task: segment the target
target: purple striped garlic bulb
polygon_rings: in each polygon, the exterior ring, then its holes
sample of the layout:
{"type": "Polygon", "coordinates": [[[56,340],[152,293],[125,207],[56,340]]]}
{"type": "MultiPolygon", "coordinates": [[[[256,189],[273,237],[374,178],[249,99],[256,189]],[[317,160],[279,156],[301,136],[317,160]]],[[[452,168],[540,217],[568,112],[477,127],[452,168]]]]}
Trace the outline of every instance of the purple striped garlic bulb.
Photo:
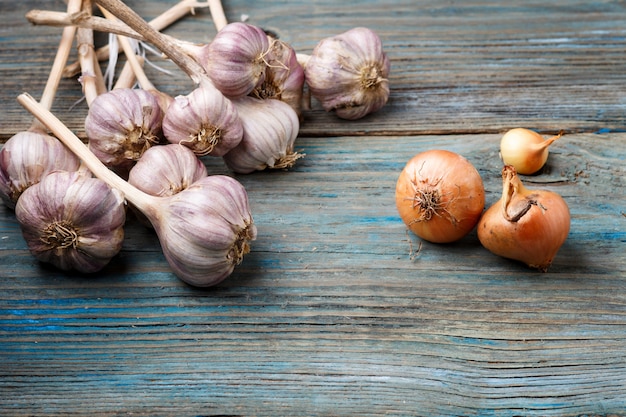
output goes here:
{"type": "Polygon", "coordinates": [[[85,130],[89,140],[89,149],[108,167],[125,177],[130,169],[147,149],[154,145],[159,144],[162,140],[162,125],[163,113],[157,99],[147,91],[140,89],[121,88],[112,90],[97,96],[90,106],[85,122],[85,130]]]}
{"type": "MultiPolygon", "coordinates": [[[[153,146],[147,150],[129,172],[128,182],[140,190],[148,194],[161,197],[174,195],[184,190],[197,181],[208,175],[205,164],[188,147],[178,144],[168,144],[159,146],[153,146]]],[[[148,227],[152,227],[151,223],[141,212],[132,205],[130,207],[134,212],[139,221],[148,227]]]]}
{"type": "Polygon", "coordinates": [[[327,38],[318,43],[304,65],[305,78],[312,96],[318,100],[326,111],[334,111],[338,117],[350,120],[356,120],[383,107],[387,102],[389,95],[388,77],[390,70],[390,62],[382,47],[382,42],[376,33],[368,28],[358,27],[339,35],[327,38]]]}
{"type": "Polygon", "coordinates": [[[277,39],[268,36],[270,43],[270,48],[266,57],[267,67],[264,81],[249,94],[260,99],[277,99],[285,102],[291,106],[300,117],[302,110],[302,106],[303,88],[305,80],[304,70],[297,60],[297,55],[294,49],[287,43],[277,39]]]}
{"type": "Polygon", "coordinates": [[[128,182],[145,193],[156,196],[170,196],[178,193],[187,188],[196,181],[208,175],[205,164],[187,147],[177,144],[169,144],[149,148],[129,172],[128,182]]]}
{"type": "Polygon", "coordinates": [[[153,221],[153,226],[159,236],[164,255],[175,274],[182,280],[191,285],[204,287],[216,285],[232,274],[235,267],[241,263],[245,255],[250,252],[250,241],[256,240],[257,230],[252,217],[246,190],[237,180],[225,175],[211,175],[197,181],[183,191],[170,197],[158,222],[153,221]]]}
{"type": "Polygon", "coordinates": [[[222,156],[238,144],[242,140],[243,131],[237,110],[231,101],[218,90],[205,82],[186,96],[177,96],[168,108],[162,123],[163,132],[168,142],[188,146],[197,156],[222,156]]]}
{"type": "Polygon", "coordinates": [[[256,26],[241,22],[234,22],[228,24],[221,29],[214,38],[204,49],[200,62],[205,69],[209,77],[217,88],[225,95],[230,98],[236,98],[245,96],[249,94],[264,81],[266,72],[267,64],[265,57],[270,47],[268,37],[262,29],[256,26]]]}
{"type": "Polygon", "coordinates": [[[43,132],[30,130],[17,133],[8,139],[0,151],[0,196],[7,207],[14,209],[19,197],[29,187],[37,183],[49,173],[56,170],[77,171],[80,167],[80,160],[55,138],[43,132]]]}
{"type": "Polygon", "coordinates": [[[223,158],[227,166],[236,173],[244,174],[267,169],[282,169],[291,168],[303,155],[294,151],[294,143],[299,131],[299,119],[294,109],[284,102],[276,99],[267,99],[263,100],[247,96],[234,101],[243,124],[243,138],[240,144],[226,154],[223,158]]]}
{"type": "Polygon", "coordinates": [[[125,209],[124,198],[120,192],[111,188],[102,180],[85,175],[79,172],[56,171],[47,175],[38,183],[25,190],[17,202],[15,209],[15,214],[30,252],[40,261],[51,264],[62,270],[74,270],[85,273],[92,273],[101,270],[121,249],[124,237],[125,209]]]}

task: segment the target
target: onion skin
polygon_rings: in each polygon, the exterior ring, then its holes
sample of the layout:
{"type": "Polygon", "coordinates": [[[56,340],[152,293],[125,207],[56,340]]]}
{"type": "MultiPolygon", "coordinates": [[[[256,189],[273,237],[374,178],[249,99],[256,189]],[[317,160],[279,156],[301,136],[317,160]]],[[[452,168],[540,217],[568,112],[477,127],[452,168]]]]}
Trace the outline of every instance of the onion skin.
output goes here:
{"type": "Polygon", "coordinates": [[[410,230],[422,239],[436,243],[449,243],[460,239],[468,234],[476,225],[483,211],[485,203],[485,194],[482,180],[477,170],[466,158],[453,152],[444,150],[429,150],[416,155],[408,161],[401,173],[396,184],[396,205],[401,218],[410,230]]]}
{"type": "Polygon", "coordinates": [[[547,271],[558,251],[567,238],[570,227],[570,213],[567,204],[559,194],[546,190],[529,190],[524,187],[513,166],[507,165],[502,169],[503,185],[503,194],[501,200],[488,208],[480,220],[477,229],[478,238],[482,245],[491,252],[499,256],[523,262],[528,266],[543,272],[547,271]]]}

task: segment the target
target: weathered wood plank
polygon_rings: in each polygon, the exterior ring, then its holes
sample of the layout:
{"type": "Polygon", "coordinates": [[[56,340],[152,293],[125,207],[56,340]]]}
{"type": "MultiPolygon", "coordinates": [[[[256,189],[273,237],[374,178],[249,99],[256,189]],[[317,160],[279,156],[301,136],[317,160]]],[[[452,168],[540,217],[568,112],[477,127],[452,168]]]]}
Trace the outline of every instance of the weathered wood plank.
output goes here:
{"type": "MultiPolygon", "coordinates": [[[[544,415],[623,414],[626,409],[623,382],[626,378],[626,316],[623,193],[607,195],[624,187],[626,134],[577,134],[564,136],[553,149],[547,170],[527,184],[558,190],[572,209],[572,232],[548,274],[539,274],[513,262],[497,258],[481,248],[474,234],[453,245],[424,244],[416,260],[410,260],[408,238],[393,204],[393,186],[404,161],[420,150],[439,147],[462,153],[478,167],[486,185],[488,204],[497,200],[500,187],[497,135],[299,138],[297,143],[307,155],[291,172],[259,173],[238,177],[247,188],[261,236],[235,275],[217,287],[205,290],[187,287],[170,274],[153,235],[136,221],[129,224],[123,253],[97,277],[61,273],[32,261],[9,210],[0,211],[0,264],[8,266],[3,272],[0,312],[0,392],[0,407],[10,414],[82,415],[148,414],[207,415],[544,415]]],[[[227,172],[220,160],[206,159],[210,172],[227,172]]]]}
{"type": "MultiPolygon", "coordinates": [[[[624,194],[626,147],[624,96],[626,58],[623,2],[529,1],[517,5],[492,1],[452,3],[437,1],[259,2],[225,1],[226,14],[233,21],[248,13],[251,22],[272,30],[303,52],[310,52],[318,40],[362,24],[378,31],[392,60],[392,96],[386,109],[359,122],[343,122],[315,107],[306,115],[297,144],[307,155],[292,171],[236,176],[247,188],[260,234],[249,255],[231,278],[213,289],[196,289],[183,284],[170,271],[153,233],[130,218],[122,253],[95,277],[61,272],[36,262],[28,252],[11,211],[0,207],[0,409],[2,415],[220,415],[503,416],[626,415],[626,231],[626,198],[624,194]],[[525,177],[528,187],[545,187],[563,194],[572,211],[572,230],[548,274],[539,274],[519,264],[493,256],[480,246],[475,233],[450,246],[424,243],[415,260],[408,253],[420,245],[397,217],[393,197],[395,181],[404,163],[416,152],[435,147],[458,151],[476,164],[486,185],[488,205],[498,200],[500,189],[499,132],[511,126],[571,132],[554,145],[548,165],[540,176],[525,177]]],[[[0,142],[30,125],[30,118],[14,100],[24,90],[39,96],[52,61],[60,29],[29,26],[22,16],[32,8],[63,10],[63,1],[0,2],[0,98],[4,111],[0,123],[0,142]]],[[[81,136],[86,107],[83,102],[70,109],[81,96],[75,79],[64,80],[53,111],[81,136]]],[[[188,40],[207,41],[215,34],[207,12],[199,12],[168,29],[168,33],[188,40]]],[[[157,87],[173,95],[192,87],[184,76],[171,77],[147,68],[157,87]]],[[[173,0],[133,1],[127,2],[149,19],[173,4],[173,0]]],[[[219,159],[204,159],[212,173],[229,173],[219,159]]],[[[169,62],[153,60],[176,72],[169,62]]]]}
{"type": "MultiPolygon", "coordinates": [[[[514,5],[503,5],[499,2],[467,2],[450,4],[433,1],[398,1],[391,4],[367,0],[345,3],[318,1],[267,2],[235,1],[224,3],[230,21],[240,20],[242,14],[250,15],[250,22],[276,32],[300,52],[310,53],[319,40],[359,25],[371,27],[379,33],[392,62],[390,103],[380,112],[357,123],[345,122],[323,112],[315,102],[302,127],[304,136],[362,135],[499,132],[516,125],[543,130],[561,130],[583,132],[623,130],[626,126],[624,93],[626,84],[626,40],[623,23],[626,18],[626,7],[620,2],[555,1],[550,3],[530,1],[514,5]]],[[[62,2],[25,1],[16,3],[3,2],[0,7],[5,24],[0,29],[0,39],[3,118],[0,122],[0,141],[29,126],[30,117],[14,100],[24,90],[40,96],[60,35],[60,29],[30,25],[23,16],[33,8],[64,9],[62,2]]],[[[84,103],[76,105],[81,95],[76,79],[64,80],[54,110],[71,128],[82,135],[86,108],[84,103]]],[[[207,11],[200,11],[166,30],[168,34],[192,41],[207,42],[216,33],[207,11]]],[[[168,76],[149,68],[149,73],[157,87],[170,94],[186,93],[192,87],[189,80],[171,65],[155,57],[152,61],[175,72],[175,76],[168,76]]],[[[147,19],[153,18],[174,2],[161,0],[148,2],[128,1],[147,19]]],[[[102,36],[97,39],[101,43],[107,39],[102,36]]]]}

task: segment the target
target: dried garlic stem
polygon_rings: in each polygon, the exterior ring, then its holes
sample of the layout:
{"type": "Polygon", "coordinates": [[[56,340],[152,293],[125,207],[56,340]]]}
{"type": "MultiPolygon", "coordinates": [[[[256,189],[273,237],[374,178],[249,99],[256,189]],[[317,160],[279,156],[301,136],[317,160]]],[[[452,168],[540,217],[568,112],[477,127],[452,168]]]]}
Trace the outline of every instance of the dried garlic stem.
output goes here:
{"type": "Polygon", "coordinates": [[[221,0],[208,0],[210,12],[214,23],[216,27],[217,31],[219,31],[228,24],[228,22],[222,5],[221,0]]]}
{"type": "MultiPolygon", "coordinates": [[[[127,37],[121,35],[117,35],[118,41],[122,48],[127,59],[128,64],[130,65],[138,82],[142,89],[149,91],[156,90],[156,88],[148,78],[145,73],[142,66],[137,58],[137,56],[127,37]]],[[[100,8],[104,16],[108,19],[114,21],[118,20],[114,16],[104,8],[100,8]]]]}
{"type": "MultiPolygon", "coordinates": [[[[45,87],[41,97],[40,102],[45,108],[50,109],[52,105],[62,74],[63,67],[65,66],[71,50],[76,32],[76,27],[65,27],[63,30],[61,39],[57,53],[45,87]]],[[[68,3],[68,14],[80,10],[81,5],[81,0],[70,0],[68,3]]]]}
{"type": "Polygon", "coordinates": [[[124,180],[104,165],[87,147],[76,135],[48,110],[42,107],[32,96],[27,93],[21,93],[17,99],[20,104],[43,123],[62,143],[74,153],[93,174],[114,188],[118,189],[125,197],[129,201],[140,210],[152,211],[157,198],[141,191],[124,180]]]}
{"type": "Polygon", "coordinates": [[[155,30],[160,31],[162,30],[189,14],[195,14],[195,9],[208,7],[211,10],[210,2],[199,2],[195,0],[183,0],[178,3],[155,18],[148,22],[155,30]]]}
{"type": "Polygon", "coordinates": [[[133,10],[119,0],[96,0],[96,3],[102,6],[122,21],[142,35],[149,42],[153,44],[162,52],[166,55],[186,73],[187,73],[194,82],[198,84],[202,82],[210,82],[202,66],[182,50],[178,44],[169,37],[165,36],[153,28],[133,10]]]}
{"type": "MultiPolygon", "coordinates": [[[[94,50],[93,30],[84,28],[78,28],[77,33],[77,47],[79,59],[81,67],[81,81],[83,89],[88,105],[90,105],[100,93],[106,91],[101,71],[97,63],[94,50]]],[[[91,0],[83,0],[81,12],[91,13],[91,0]]]]}
{"type": "MultiPolygon", "coordinates": [[[[136,81],[135,71],[131,65],[130,60],[124,64],[116,82],[113,87],[113,89],[126,88],[132,88],[136,81]]],[[[143,66],[144,59],[140,56],[136,56],[135,59],[137,61],[138,65],[143,66]]]]}
{"type": "MultiPolygon", "coordinates": [[[[40,100],[41,105],[50,111],[62,76],[64,66],[65,66],[72,48],[74,39],[76,32],[76,28],[72,27],[64,27],[57,52],[40,100]]],[[[69,0],[67,8],[68,13],[73,13],[81,9],[81,0],[69,0]]],[[[33,130],[43,129],[44,127],[39,120],[35,118],[30,129],[33,130]]]]}
{"type": "MultiPolygon", "coordinates": [[[[136,32],[124,25],[117,22],[110,22],[104,19],[79,13],[67,13],[39,10],[32,10],[25,15],[28,21],[34,24],[54,26],[73,26],[89,28],[94,30],[126,36],[140,40],[144,38],[136,32]]],[[[153,28],[159,32],[188,14],[194,14],[196,8],[202,8],[209,7],[209,3],[200,2],[193,0],[183,0],[148,22],[153,28]]],[[[80,72],[80,66],[79,62],[74,62],[66,67],[63,73],[63,77],[72,77],[80,72]]],[[[97,49],[96,53],[98,60],[103,61],[109,59],[110,46],[106,45],[97,49]]],[[[183,44],[189,43],[184,41],[177,41],[183,44]]]]}

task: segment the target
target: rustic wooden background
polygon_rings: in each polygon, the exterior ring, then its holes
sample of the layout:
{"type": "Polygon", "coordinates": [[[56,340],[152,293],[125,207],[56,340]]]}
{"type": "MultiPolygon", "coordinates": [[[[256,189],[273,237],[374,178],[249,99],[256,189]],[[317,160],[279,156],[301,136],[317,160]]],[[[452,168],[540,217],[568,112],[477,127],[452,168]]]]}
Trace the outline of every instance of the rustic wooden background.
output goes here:
{"type": "MultiPolygon", "coordinates": [[[[626,1],[462,1],[423,0],[391,1],[223,1],[229,21],[248,14],[250,22],[274,31],[300,51],[308,54],[319,40],[359,25],[378,31],[392,64],[390,101],[383,110],[360,121],[346,122],[322,111],[316,102],[306,114],[296,146],[307,154],[291,171],[237,176],[247,189],[260,235],[248,256],[230,279],[209,290],[184,285],[169,271],[154,234],[130,218],[123,250],[104,271],[93,276],[60,272],[35,261],[26,248],[12,211],[0,208],[0,414],[27,416],[112,415],[189,416],[541,416],[626,415],[626,199],[624,195],[626,147],[626,1]],[[424,244],[414,257],[419,240],[407,233],[394,208],[394,185],[402,166],[414,153],[431,148],[450,149],[467,157],[477,167],[485,183],[488,205],[500,198],[499,138],[504,131],[518,125],[550,134],[563,129],[567,134],[554,145],[548,164],[542,174],[524,178],[528,186],[557,190],[568,202],[572,215],[571,232],[549,272],[544,275],[487,253],[473,233],[458,243],[446,245],[424,244]]],[[[0,143],[29,126],[32,118],[14,100],[23,91],[40,96],[59,40],[60,29],[28,24],[23,15],[31,9],[65,10],[64,1],[0,1],[0,143]]],[[[52,111],[82,137],[86,110],[76,78],[63,80],[52,111]]],[[[165,31],[183,39],[206,43],[216,34],[207,11],[199,10],[165,31]]],[[[170,94],[187,93],[192,83],[169,63],[153,56],[154,62],[173,71],[171,77],[149,67],[147,72],[158,88],[170,94]]],[[[175,0],[127,1],[148,20],[169,7],[175,0]]],[[[219,160],[205,159],[211,173],[230,173],[219,160]]]]}

